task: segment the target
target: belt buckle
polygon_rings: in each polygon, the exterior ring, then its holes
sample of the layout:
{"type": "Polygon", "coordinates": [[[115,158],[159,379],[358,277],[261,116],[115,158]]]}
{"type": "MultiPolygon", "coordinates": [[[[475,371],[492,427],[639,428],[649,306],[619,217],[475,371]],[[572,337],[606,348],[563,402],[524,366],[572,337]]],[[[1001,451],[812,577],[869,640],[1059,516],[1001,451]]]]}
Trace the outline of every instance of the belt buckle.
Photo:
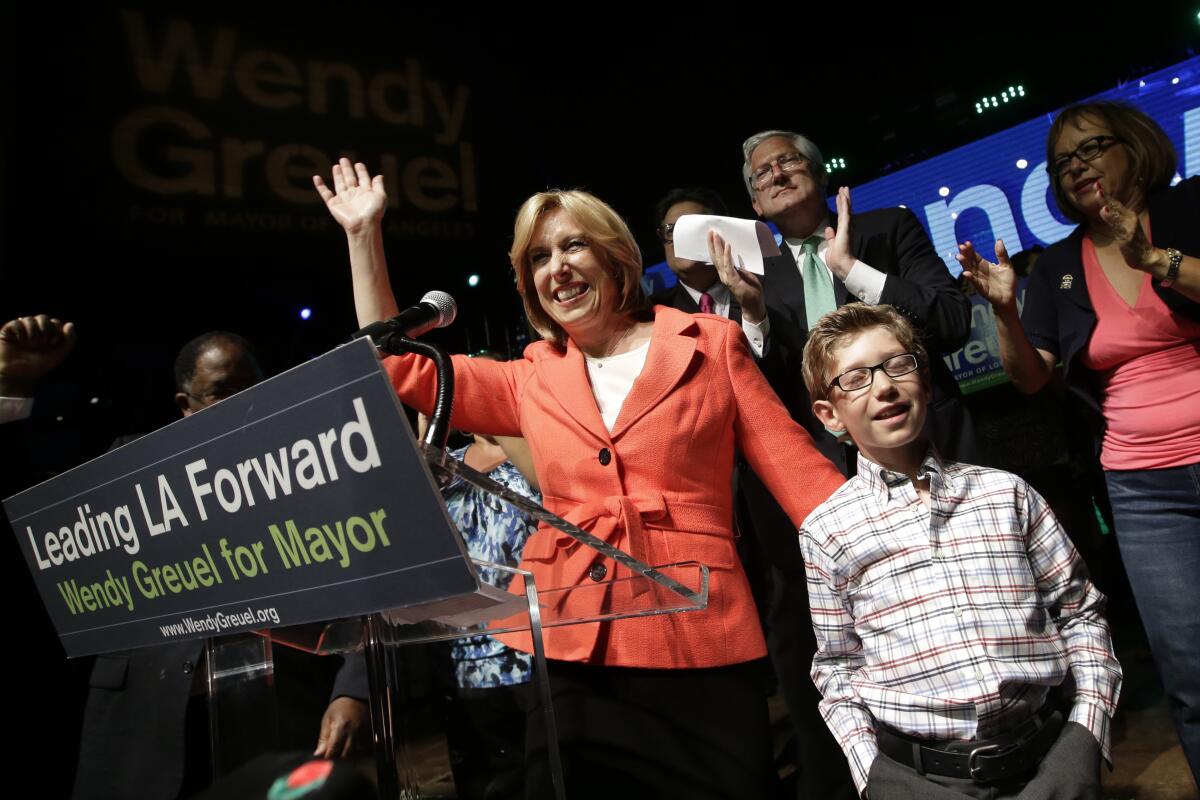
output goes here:
{"type": "Polygon", "coordinates": [[[979,784],[988,782],[980,777],[983,768],[976,762],[980,755],[1007,755],[1019,749],[1019,745],[1013,744],[1008,745],[990,744],[973,748],[968,755],[968,772],[971,779],[979,784]]]}

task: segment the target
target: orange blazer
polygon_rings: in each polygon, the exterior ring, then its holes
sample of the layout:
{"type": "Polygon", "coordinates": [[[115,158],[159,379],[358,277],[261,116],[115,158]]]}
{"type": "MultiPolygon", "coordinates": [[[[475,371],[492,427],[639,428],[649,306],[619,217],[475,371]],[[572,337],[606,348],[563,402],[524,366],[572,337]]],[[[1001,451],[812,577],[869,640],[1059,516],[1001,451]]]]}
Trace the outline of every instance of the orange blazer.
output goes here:
{"type": "MultiPolygon", "coordinates": [[[[737,447],[797,526],[845,480],[817,450],[808,434],[794,423],[756,365],[740,328],[725,318],[656,306],[653,333],[644,367],[624,402],[611,433],[603,424],[590,385],[582,352],[570,341],[564,350],[542,340],[527,347],[522,361],[498,362],[454,356],[456,392],[451,425],[476,432],[527,438],[547,509],[653,566],[695,560],[711,569],[707,610],[549,628],[543,633],[548,658],[635,667],[674,668],[722,666],[762,657],[767,654],[756,608],[734,544],[731,477],[737,447]]],[[[525,546],[521,566],[533,572],[539,589],[590,584],[591,567],[603,561],[608,578],[621,576],[612,562],[544,524],[525,546]]],[[[402,401],[426,413],[432,409],[435,378],[431,361],[410,355],[386,359],[385,366],[402,401]]],[[[597,613],[605,606],[601,591],[561,597],[562,611],[575,617],[597,613]]],[[[520,649],[532,650],[527,633],[500,637],[520,649]]]]}

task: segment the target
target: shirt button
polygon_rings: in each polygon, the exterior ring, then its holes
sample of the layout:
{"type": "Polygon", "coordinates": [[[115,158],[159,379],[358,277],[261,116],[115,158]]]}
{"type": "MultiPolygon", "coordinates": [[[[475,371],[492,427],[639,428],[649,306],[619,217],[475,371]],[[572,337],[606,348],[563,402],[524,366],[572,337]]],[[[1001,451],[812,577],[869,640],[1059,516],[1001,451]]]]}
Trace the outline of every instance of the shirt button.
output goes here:
{"type": "Polygon", "coordinates": [[[954,610],[954,614],[957,618],[961,618],[963,615],[963,609],[960,607],[956,607],[954,610]]]}
{"type": "Polygon", "coordinates": [[[596,563],[591,566],[588,572],[589,577],[595,582],[601,582],[606,576],[607,572],[607,568],[604,564],[596,563]]]}
{"type": "Polygon", "coordinates": [[[975,680],[982,682],[984,679],[984,673],[980,670],[976,670],[975,675],[975,680]]]}
{"type": "Polygon", "coordinates": [[[598,454],[598,458],[601,465],[607,466],[611,462],[612,454],[608,448],[602,448],[598,454]]]}

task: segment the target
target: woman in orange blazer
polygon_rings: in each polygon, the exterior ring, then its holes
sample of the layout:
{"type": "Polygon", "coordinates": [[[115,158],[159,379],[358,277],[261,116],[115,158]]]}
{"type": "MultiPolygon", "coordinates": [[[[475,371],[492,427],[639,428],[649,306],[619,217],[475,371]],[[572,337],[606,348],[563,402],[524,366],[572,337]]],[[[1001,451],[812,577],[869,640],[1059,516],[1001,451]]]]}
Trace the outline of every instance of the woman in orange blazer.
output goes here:
{"type": "MultiPolygon", "coordinates": [[[[696,560],[711,568],[707,610],[547,629],[545,635],[569,797],[633,792],[631,796],[760,797],[771,792],[771,747],[758,666],[767,651],[747,580],[734,548],[731,480],[737,447],[797,525],[844,480],[790,417],[755,365],[740,329],[726,318],[647,306],[641,290],[641,255],[627,226],[610,207],[584,192],[545,192],[529,198],[518,213],[511,256],[527,315],[544,340],[528,346],[521,362],[491,362],[455,356],[454,428],[527,438],[547,508],[650,565],[696,560]],[[617,783],[596,779],[616,773],[617,783]]],[[[387,277],[380,223],[386,202],[381,179],[344,159],[333,168],[334,192],[314,179],[331,212],[348,233],[358,322],[363,325],[398,314],[387,277]]],[[[527,544],[521,561],[542,587],[572,586],[603,578],[612,565],[545,525],[527,544]]],[[[427,414],[433,403],[434,369],[425,358],[390,357],[385,365],[402,400],[427,414]]],[[[580,616],[599,610],[598,592],[566,599],[566,614],[580,616]]],[[[550,791],[541,764],[532,765],[527,797],[550,791]]]]}

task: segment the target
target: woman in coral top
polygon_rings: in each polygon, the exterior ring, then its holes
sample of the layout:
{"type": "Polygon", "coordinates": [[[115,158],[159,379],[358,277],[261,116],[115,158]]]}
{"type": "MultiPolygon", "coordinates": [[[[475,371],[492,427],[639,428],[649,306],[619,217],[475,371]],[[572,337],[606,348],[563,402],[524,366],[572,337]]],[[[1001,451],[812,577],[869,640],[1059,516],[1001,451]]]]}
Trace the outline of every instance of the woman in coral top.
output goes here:
{"type": "MultiPolygon", "coordinates": [[[[754,604],[733,540],[731,480],[736,446],[797,524],[844,481],[787,413],[755,365],[741,330],[727,319],[648,306],[641,291],[641,255],[627,226],[610,207],[586,192],[566,191],[534,194],[518,211],[510,256],[528,318],[544,339],[527,347],[523,360],[504,363],[455,357],[456,395],[452,425],[460,429],[527,438],[547,508],[650,565],[697,560],[711,569],[707,610],[547,629],[545,636],[569,796],[763,797],[771,794],[771,745],[759,662],[767,653],[754,604]]],[[[386,201],[381,178],[345,160],[333,168],[334,191],[316,179],[317,188],[348,236],[357,315],[362,326],[398,313],[387,276],[380,225],[386,201]]],[[[613,577],[613,564],[544,525],[527,543],[521,562],[543,587],[572,586],[613,577]]],[[[420,357],[389,358],[385,365],[402,400],[429,413],[434,387],[432,364],[420,357]]],[[[527,797],[549,795],[543,741],[531,744],[527,797]]],[[[602,599],[594,591],[566,601],[571,617],[596,613],[602,599]]],[[[538,737],[543,725],[531,719],[531,736],[538,737]]]]}
{"type": "Polygon", "coordinates": [[[1167,136],[1152,119],[1128,105],[1100,102],[1066,108],[1054,121],[1047,141],[1047,163],[1059,209],[1081,227],[1042,254],[1027,287],[1023,313],[1017,313],[1014,275],[1002,242],[996,242],[997,264],[982,260],[968,242],[960,247],[964,273],[994,305],[1004,368],[1020,391],[1035,392],[1046,384],[1061,360],[1067,385],[1082,399],[1094,417],[1097,448],[1112,506],[1118,543],[1150,644],[1173,708],[1178,731],[1194,776],[1200,776],[1200,592],[1196,588],[1200,559],[1200,258],[1200,176],[1170,186],[1176,169],[1176,156],[1167,136]]]}

